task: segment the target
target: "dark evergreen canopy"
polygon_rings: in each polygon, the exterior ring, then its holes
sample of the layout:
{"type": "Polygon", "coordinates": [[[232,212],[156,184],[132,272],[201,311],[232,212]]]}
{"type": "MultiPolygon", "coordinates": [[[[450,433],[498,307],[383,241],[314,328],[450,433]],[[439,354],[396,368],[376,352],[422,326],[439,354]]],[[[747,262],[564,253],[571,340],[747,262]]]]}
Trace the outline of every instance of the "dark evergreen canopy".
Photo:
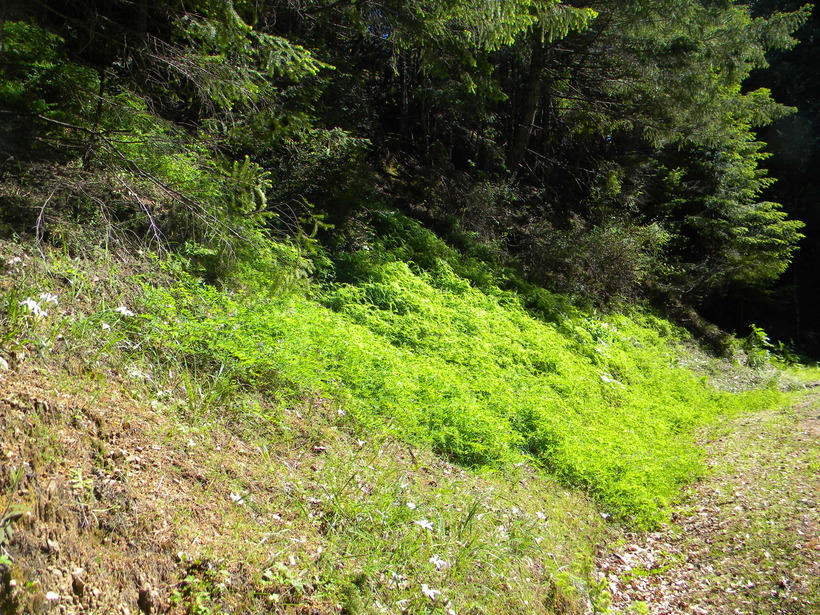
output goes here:
{"type": "MultiPolygon", "coordinates": [[[[767,157],[761,136],[771,135],[777,152],[789,156],[778,135],[759,131],[775,121],[797,134],[808,117],[780,103],[767,87],[750,87],[749,75],[768,66],[767,53],[788,51],[797,41],[792,35],[810,16],[811,7],[789,2],[734,2],[727,0],[478,0],[33,0],[3,3],[0,51],[3,181],[26,181],[46,195],[57,186],[67,187],[78,215],[102,216],[166,246],[196,246],[225,260],[270,232],[309,233],[335,224],[325,239],[337,249],[354,249],[357,225],[375,208],[398,207],[442,228],[456,223],[500,247],[536,281],[597,303],[646,296],[664,306],[695,306],[734,289],[768,286],[785,271],[799,240],[801,224],[763,196],[772,181],[761,165],[767,157]]],[[[32,226],[31,214],[22,203],[4,196],[4,223],[32,226]]],[[[781,99],[797,105],[812,105],[806,95],[781,99]]],[[[788,163],[773,161],[779,172],[787,173],[788,163]]]]}

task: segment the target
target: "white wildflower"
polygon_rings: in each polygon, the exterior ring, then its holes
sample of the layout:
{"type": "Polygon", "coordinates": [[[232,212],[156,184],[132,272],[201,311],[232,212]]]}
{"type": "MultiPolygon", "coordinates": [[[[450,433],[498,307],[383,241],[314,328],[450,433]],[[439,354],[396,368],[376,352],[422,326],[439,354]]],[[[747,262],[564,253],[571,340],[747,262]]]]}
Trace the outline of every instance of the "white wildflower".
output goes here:
{"type": "Polygon", "coordinates": [[[102,330],[107,331],[111,329],[111,327],[110,325],[106,323],[102,323],[101,326],[102,330]]]}
{"type": "Polygon", "coordinates": [[[29,312],[36,318],[42,318],[48,315],[46,311],[42,309],[39,303],[33,299],[27,298],[23,301],[19,302],[19,305],[26,307],[29,312]]]}
{"type": "Polygon", "coordinates": [[[414,521],[414,523],[427,530],[432,530],[434,526],[432,522],[426,519],[420,519],[422,520],[414,521]]]}
{"type": "Polygon", "coordinates": [[[542,511],[539,511],[535,513],[537,518],[542,521],[546,520],[547,517],[546,516],[542,511]]]}
{"type": "Polygon", "coordinates": [[[417,507],[415,503],[411,502],[407,502],[406,507],[411,510],[415,510],[417,507]]]}
{"type": "Polygon", "coordinates": [[[136,314],[132,311],[126,307],[121,305],[114,310],[115,312],[127,317],[132,317],[136,314]]]}
{"type": "Polygon", "coordinates": [[[395,571],[391,570],[390,571],[390,577],[389,582],[394,584],[398,587],[404,580],[404,576],[398,575],[395,571]]]}
{"type": "Polygon", "coordinates": [[[421,590],[424,595],[432,600],[435,600],[437,596],[443,593],[439,590],[430,588],[427,584],[421,584],[421,590]]]}
{"type": "Polygon", "coordinates": [[[434,554],[429,560],[430,563],[434,564],[437,570],[443,570],[450,567],[450,563],[447,561],[441,558],[438,554],[434,554]]]}
{"type": "Polygon", "coordinates": [[[50,303],[56,306],[59,304],[57,296],[49,292],[45,292],[40,294],[39,299],[44,303],[50,303]]]}
{"type": "Polygon", "coordinates": [[[398,589],[406,589],[408,585],[407,579],[405,576],[397,574],[394,570],[390,570],[390,576],[387,582],[391,585],[398,589]]]}
{"type": "Polygon", "coordinates": [[[230,496],[231,500],[239,504],[244,504],[244,498],[242,495],[234,493],[230,493],[230,496]]]}

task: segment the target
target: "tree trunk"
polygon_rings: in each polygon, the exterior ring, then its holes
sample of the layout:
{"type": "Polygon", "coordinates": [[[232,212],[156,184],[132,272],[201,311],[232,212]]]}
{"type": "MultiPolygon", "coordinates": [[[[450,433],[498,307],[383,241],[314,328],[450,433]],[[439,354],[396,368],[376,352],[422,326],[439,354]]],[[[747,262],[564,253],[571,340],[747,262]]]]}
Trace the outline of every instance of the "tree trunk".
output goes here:
{"type": "Polygon", "coordinates": [[[82,159],[82,170],[89,170],[93,161],[98,138],[99,123],[101,118],[104,96],[106,85],[106,75],[104,71],[99,71],[99,83],[97,103],[93,120],[92,129],[86,149],[82,159]]]}
{"type": "Polygon", "coordinates": [[[544,45],[544,33],[542,28],[533,38],[528,78],[521,101],[521,107],[519,119],[514,126],[513,136],[507,160],[507,165],[510,172],[515,175],[525,156],[534,125],[541,97],[542,75],[546,63],[547,55],[544,45]]]}

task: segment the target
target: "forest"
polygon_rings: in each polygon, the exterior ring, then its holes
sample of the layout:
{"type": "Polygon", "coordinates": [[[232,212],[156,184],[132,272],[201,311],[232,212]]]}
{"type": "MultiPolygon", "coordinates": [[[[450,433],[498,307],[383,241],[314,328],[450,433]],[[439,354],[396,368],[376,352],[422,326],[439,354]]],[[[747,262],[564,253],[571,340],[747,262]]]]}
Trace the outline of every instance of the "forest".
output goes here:
{"type": "Polygon", "coordinates": [[[818,477],[813,407],[820,345],[820,190],[814,170],[820,161],[819,19],[813,4],[782,0],[3,0],[0,11],[0,451],[6,458],[0,476],[0,612],[98,613],[545,613],[684,613],[692,599],[710,612],[810,614],[820,603],[820,571],[809,546],[794,537],[794,517],[820,524],[811,494],[818,477]],[[757,503],[763,517],[713,524],[759,538],[767,563],[742,563],[770,574],[661,603],[636,592],[639,585],[688,559],[667,553],[621,573],[630,556],[605,553],[686,517],[683,490],[741,462],[713,446],[744,435],[739,450],[790,456],[788,498],[804,514],[757,503]]]}
{"type": "Polygon", "coordinates": [[[596,306],[645,300],[702,336],[709,336],[699,310],[742,336],[754,317],[811,350],[814,337],[811,250],[814,218],[810,174],[816,143],[811,7],[776,1],[561,2],[549,1],[426,2],[94,1],[4,3],[2,51],[3,177],[54,197],[43,211],[11,196],[4,197],[3,220],[7,228],[31,228],[37,216],[68,208],[114,230],[153,241],[157,248],[201,252],[213,277],[262,235],[308,236],[333,253],[359,245],[375,210],[396,209],[445,234],[455,229],[472,234],[535,283],[596,306]],[[784,274],[806,233],[806,259],[784,274]],[[803,25],[807,42],[795,51],[795,31],[803,25]],[[743,302],[768,308],[741,311],[743,302]]]}

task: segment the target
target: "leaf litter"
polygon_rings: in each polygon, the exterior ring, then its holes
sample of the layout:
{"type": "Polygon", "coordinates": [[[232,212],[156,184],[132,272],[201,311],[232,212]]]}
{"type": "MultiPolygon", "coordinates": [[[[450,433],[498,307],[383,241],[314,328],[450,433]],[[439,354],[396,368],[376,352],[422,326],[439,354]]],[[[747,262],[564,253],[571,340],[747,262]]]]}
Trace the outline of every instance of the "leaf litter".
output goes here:
{"type": "Polygon", "coordinates": [[[599,582],[610,595],[611,612],[657,615],[692,614],[762,614],[814,615],[820,611],[820,393],[812,393],[786,411],[767,411],[734,419],[703,433],[701,443],[707,451],[709,471],[704,479],[686,489],[673,510],[671,521],[654,533],[626,534],[617,546],[598,553],[597,566],[599,582]]]}

